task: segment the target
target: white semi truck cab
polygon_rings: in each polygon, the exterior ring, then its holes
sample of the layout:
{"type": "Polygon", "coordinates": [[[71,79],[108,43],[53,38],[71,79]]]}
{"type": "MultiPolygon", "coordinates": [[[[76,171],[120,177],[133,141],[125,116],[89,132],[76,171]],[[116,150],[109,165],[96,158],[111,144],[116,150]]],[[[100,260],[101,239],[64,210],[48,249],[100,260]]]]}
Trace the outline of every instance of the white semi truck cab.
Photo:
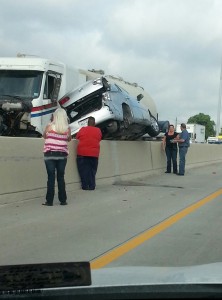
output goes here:
{"type": "Polygon", "coordinates": [[[50,120],[52,114],[58,106],[57,100],[63,96],[68,91],[86,80],[84,75],[81,75],[77,69],[70,69],[64,64],[53,60],[34,57],[21,56],[17,57],[0,57],[0,135],[5,136],[41,136],[45,127],[50,120]]]}

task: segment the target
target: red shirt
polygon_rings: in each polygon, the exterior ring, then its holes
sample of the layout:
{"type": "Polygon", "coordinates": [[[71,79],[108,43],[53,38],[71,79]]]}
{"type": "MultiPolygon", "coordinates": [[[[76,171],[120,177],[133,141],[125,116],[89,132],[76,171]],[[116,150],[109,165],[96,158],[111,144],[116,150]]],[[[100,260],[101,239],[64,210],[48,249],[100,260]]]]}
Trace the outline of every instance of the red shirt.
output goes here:
{"type": "Polygon", "coordinates": [[[77,151],[77,155],[86,156],[99,157],[100,149],[100,142],[102,138],[102,133],[100,129],[101,128],[91,126],[81,127],[80,129],[76,136],[76,139],[78,139],[77,151]]]}

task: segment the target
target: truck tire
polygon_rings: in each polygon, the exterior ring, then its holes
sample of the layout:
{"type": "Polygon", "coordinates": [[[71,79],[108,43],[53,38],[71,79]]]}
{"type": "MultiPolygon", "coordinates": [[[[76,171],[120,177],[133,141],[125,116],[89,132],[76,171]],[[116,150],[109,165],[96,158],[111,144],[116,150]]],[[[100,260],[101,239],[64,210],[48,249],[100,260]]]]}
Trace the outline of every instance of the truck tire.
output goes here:
{"type": "Polygon", "coordinates": [[[159,126],[160,130],[160,132],[166,133],[168,131],[170,123],[169,121],[158,121],[159,126]]]}

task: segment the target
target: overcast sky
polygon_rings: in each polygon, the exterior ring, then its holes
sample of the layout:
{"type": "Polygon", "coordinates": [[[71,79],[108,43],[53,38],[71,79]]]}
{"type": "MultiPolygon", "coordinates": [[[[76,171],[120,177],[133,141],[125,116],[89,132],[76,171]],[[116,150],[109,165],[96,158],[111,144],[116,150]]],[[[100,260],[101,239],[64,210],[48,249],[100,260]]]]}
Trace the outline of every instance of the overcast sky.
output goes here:
{"type": "Polygon", "coordinates": [[[174,124],[188,121],[189,117],[201,112],[209,115],[217,124],[217,114],[219,97],[222,50],[222,0],[216,0],[85,0],[0,0],[0,56],[14,56],[18,53],[37,55],[46,58],[53,58],[75,67],[86,69],[102,69],[108,74],[122,77],[127,81],[136,82],[146,90],[153,99],[156,105],[160,120],[168,120],[174,124]]]}

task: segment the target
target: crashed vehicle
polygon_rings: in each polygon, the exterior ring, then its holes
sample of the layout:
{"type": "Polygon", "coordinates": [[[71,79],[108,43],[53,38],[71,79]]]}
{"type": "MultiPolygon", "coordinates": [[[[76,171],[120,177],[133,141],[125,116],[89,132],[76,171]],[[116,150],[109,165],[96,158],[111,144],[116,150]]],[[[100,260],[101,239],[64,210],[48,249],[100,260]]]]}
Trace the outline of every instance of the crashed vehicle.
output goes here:
{"type": "Polygon", "coordinates": [[[85,70],[79,69],[55,60],[32,56],[24,54],[18,54],[17,57],[0,57],[0,136],[23,137],[41,137],[47,124],[49,123],[53,113],[59,105],[58,100],[62,98],[60,104],[67,109],[71,124],[73,136],[85,123],[88,116],[94,114],[98,126],[101,127],[104,137],[108,139],[128,139],[135,140],[144,135],[152,136],[156,136],[161,128],[156,109],[155,104],[151,97],[137,83],[128,83],[121,78],[110,75],[105,75],[104,70],[85,70]],[[78,91],[73,94],[74,89],[79,86],[78,91]]]}
{"type": "Polygon", "coordinates": [[[66,93],[83,82],[89,79],[77,69],[55,60],[18,54],[17,57],[0,57],[0,136],[25,137],[41,137],[45,127],[50,121],[52,114],[58,106],[58,100],[66,93]]]}
{"type": "MultiPolygon", "coordinates": [[[[135,140],[147,134],[152,137],[156,137],[160,132],[160,127],[157,119],[146,105],[141,103],[144,96],[141,92],[136,96],[131,94],[119,84],[117,80],[113,80],[113,78],[108,76],[101,76],[97,78],[90,80],[64,95],[59,101],[60,106],[66,110],[70,122],[71,132],[74,137],[81,127],[87,125],[88,117],[93,116],[96,122],[96,126],[100,128],[103,135],[103,139],[128,140],[135,140]]],[[[141,87],[138,91],[144,91],[141,87]]],[[[127,87],[126,82],[125,85],[127,87]]]]}

